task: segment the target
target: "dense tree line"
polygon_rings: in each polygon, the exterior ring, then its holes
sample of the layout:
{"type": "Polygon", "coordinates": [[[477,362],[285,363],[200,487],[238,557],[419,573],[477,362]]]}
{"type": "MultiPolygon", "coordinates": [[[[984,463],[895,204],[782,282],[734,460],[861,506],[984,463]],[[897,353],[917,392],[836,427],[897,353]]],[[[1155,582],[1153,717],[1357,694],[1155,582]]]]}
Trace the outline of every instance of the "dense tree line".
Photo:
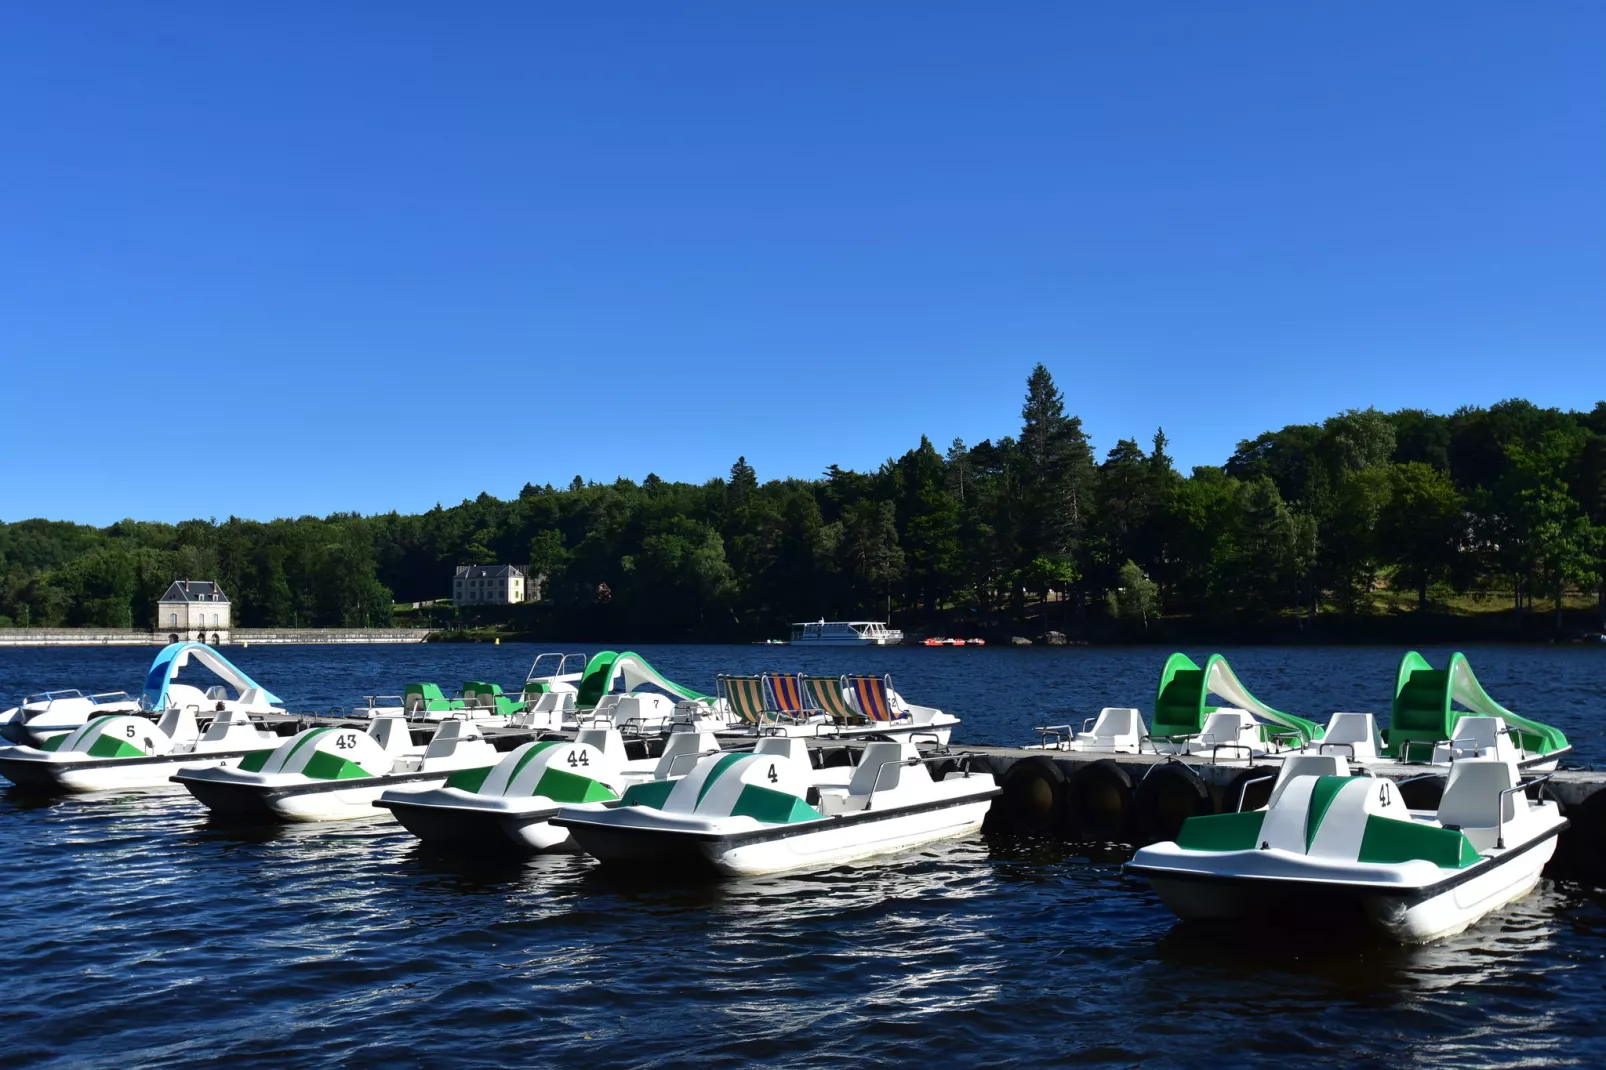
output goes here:
{"type": "Polygon", "coordinates": [[[1518,399],[1452,413],[1347,411],[1317,424],[1288,426],[1242,443],[1224,465],[1175,471],[1162,430],[1145,447],[1123,438],[1101,458],[1041,364],[1029,376],[1019,435],[938,450],[928,439],[871,473],[829,467],[821,479],[761,481],[745,460],[701,486],[660,480],[525,487],[516,499],[479,498],[421,514],[159,524],[127,520],[103,529],[38,519],[0,526],[0,624],[152,626],[155,600],[174,577],[217,578],[233,599],[239,626],[380,625],[391,621],[392,604],[446,596],[455,564],[477,562],[527,563],[546,577],[543,603],[516,611],[525,623],[576,636],[734,638],[778,635],[794,619],[867,617],[955,631],[1034,627],[1104,634],[1141,631],[1163,615],[1261,621],[1296,630],[1322,614],[1376,613],[1385,592],[1409,591],[1424,610],[1459,592],[1498,592],[1518,613],[1560,606],[1568,592],[1602,595],[1606,500],[1606,402],[1586,413],[1543,408],[1518,399]]]}

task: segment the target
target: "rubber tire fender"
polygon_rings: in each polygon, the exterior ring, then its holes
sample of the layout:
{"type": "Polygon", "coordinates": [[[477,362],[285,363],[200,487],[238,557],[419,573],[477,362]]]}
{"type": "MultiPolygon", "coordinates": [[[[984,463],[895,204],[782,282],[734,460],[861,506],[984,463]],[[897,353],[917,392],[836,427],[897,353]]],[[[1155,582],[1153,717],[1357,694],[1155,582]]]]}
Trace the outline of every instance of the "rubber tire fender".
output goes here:
{"type": "Polygon", "coordinates": [[[1232,778],[1223,789],[1221,796],[1221,812],[1228,813],[1261,809],[1269,804],[1270,795],[1275,785],[1275,780],[1263,780],[1246,788],[1249,781],[1269,776],[1274,778],[1281,772],[1277,766],[1261,765],[1244,770],[1232,778]]]}
{"type": "Polygon", "coordinates": [[[1102,759],[1082,766],[1073,773],[1067,785],[1061,827],[1065,837],[1075,842],[1128,843],[1133,789],[1132,779],[1126,769],[1112,759],[1102,759]]]}
{"type": "Polygon", "coordinates": [[[989,810],[989,826],[992,830],[1016,833],[1034,834],[1056,833],[1060,830],[1066,790],[1066,776],[1058,763],[1048,757],[1036,756],[1012,764],[1000,781],[1002,793],[989,810]]]}
{"type": "Polygon", "coordinates": [[[1130,830],[1133,844],[1140,846],[1156,842],[1175,840],[1185,820],[1190,817],[1214,814],[1215,807],[1208,785],[1191,769],[1179,763],[1168,762],[1151,768],[1134,789],[1131,804],[1130,830]]]}
{"type": "Polygon", "coordinates": [[[1570,825],[1561,835],[1552,865],[1559,869],[1562,876],[1597,886],[1606,886],[1606,790],[1591,795],[1580,804],[1561,808],[1570,825]]]}

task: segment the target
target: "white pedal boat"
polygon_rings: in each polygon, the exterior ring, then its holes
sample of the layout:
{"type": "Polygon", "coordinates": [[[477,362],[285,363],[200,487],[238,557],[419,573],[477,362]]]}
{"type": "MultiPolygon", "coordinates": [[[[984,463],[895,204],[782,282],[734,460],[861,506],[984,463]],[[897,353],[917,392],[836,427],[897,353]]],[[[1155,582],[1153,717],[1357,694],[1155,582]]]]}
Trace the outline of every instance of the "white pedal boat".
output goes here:
{"type": "Polygon", "coordinates": [[[175,771],[187,768],[236,765],[251,754],[272,752],[282,741],[276,734],[260,731],[243,714],[224,710],[202,733],[190,708],[168,710],[155,725],[146,717],[124,714],[102,716],[69,733],[52,737],[40,748],[22,745],[0,749],[0,775],[22,788],[39,791],[80,792],[167,786],[175,771]]]}
{"type": "Polygon", "coordinates": [[[87,694],[77,689],[64,689],[28,695],[16,707],[0,712],[0,739],[13,744],[38,745],[80,728],[96,717],[117,714],[139,714],[142,709],[139,699],[125,692],[87,694]]]}
{"type": "Polygon", "coordinates": [[[617,807],[589,812],[566,806],[551,823],[570,830],[579,846],[608,866],[656,871],[665,867],[710,868],[723,875],[756,875],[830,866],[978,832],[992,799],[1000,793],[991,775],[954,772],[934,781],[924,758],[907,742],[868,743],[858,767],[812,770],[803,740],[786,736],[760,738],[752,754],[732,753],[703,757],[692,772],[675,782],[633,785],[617,807]]]}
{"type": "Polygon", "coordinates": [[[89,695],[77,690],[50,691],[27,697],[22,704],[0,714],[0,736],[13,743],[37,746],[84,726],[94,717],[111,714],[138,714],[153,720],[170,709],[189,709],[204,718],[208,713],[283,714],[277,697],[259,685],[210,646],[196,642],[183,642],[167,645],[156,655],[147,673],[142,694],[137,699],[124,692],[89,695]],[[204,688],[176,681],[180,671],[193,662],[208,669],[222,681],[204,688]]]}
{"type": "Polygon", "coordinates": [[[540,851],[573,849],[570,832],[549,823],[565,805],[577,810],[601,809],[615,804],[631,784],[647,782],[668,782],[690,773],[699,758],[719,751],[718,741],[708,733],[677,732],[667,736],[662,754],[656,759],[625,760],[623,739],[615,728],[582,729],[574,742],[542,741],[527,743],[506,754],[493,769],[466,769],[450,775],[443,787],[419,791],[387,791],[372,805],[390,810],[407,830],[431,845],[466,849],[540,851]]]}
{"type": "Polygon", "coordinates": [[[1455,761],[1438,811],[1408,811],[1395,785],[1383,778],[1293,775],[1280,782],[1265,810],[1187,818],[1177,840],[1141,848],[1125,869],[1148,879],[1165,905],[1182,919],[1292,920],[1306,926],[1322,915],[1357,914],[1400,943],[1422,943],[1456,933],[1533,890],[1567,823],[1554,802],[1528,800],[1516,763],[1490,757],[1455,761]]]}
{"type": "Polygon", "coordinates": [[[406,786],[420,790],[441,786],[454,771],[495,766],[500,756],[471,723],[459,719],[441,722],[426,747],[413,746],[406,721],[398,717],[375,718],[367,729],[326,727],[309,728],[282,742],[274,751],[251,755],[236,767],[185,770],[171,777],[217,815],[230,818],[298,822],[340,820],[374,816],[373,802],[385,791],[406,786]]]}

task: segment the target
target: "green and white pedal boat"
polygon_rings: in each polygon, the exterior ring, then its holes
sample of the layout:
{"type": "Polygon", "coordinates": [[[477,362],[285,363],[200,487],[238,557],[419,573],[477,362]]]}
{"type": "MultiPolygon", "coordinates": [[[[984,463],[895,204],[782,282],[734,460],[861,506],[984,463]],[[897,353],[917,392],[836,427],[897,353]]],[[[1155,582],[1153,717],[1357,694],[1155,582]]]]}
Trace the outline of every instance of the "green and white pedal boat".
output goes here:
{"type": "Polygon", "coordinates": [[[1462,759],[1480,757],[1514,761],[1523,771],[1552,771],[1573,748],[1561,730],[1514,713],[1486,694],[1463,653],[1453,653],[1444,669],[1436,669],[1416,651],[1406,652],[1399,666],[1387,730],[1380,730],[1373,713],[1341,712],[1333,714],[1322,737],[1309,749],[1344,755],[1362,767],[1401,763],[1447,766],[1462,759]]]}
{"type": "Polygon", "coordinates": [[[550,824],[564,806],[580,811],[600,809],[615,805],[632,784],[672,781],[690,772],[700,758],[720,751],[718,741],[710,733],[674,732],[667,737],[660,757],[627,761],[623,739],[616,728],[583,729],[574,741],[542,741],[527,743],[504,755],[493,769],[466,769],[452,774],[442,788],[386,791],[372,805],[390,810],[404,827],[428,844],[458,849],[537,852],[575,848],[569,830],[550,824]]]}
{"type": "Polygon", "coordinates": [[[286,740],[273,750],[250,755],[234,768],[187,769],[171,777],[217,815],[231,818],[293,822],[325,821],[374,816],[373,802],[387,790],[405,787],[420,790],[442,786],[450,774],[467,769],[489,769],[500,757],[472,723],[462,720],[441,721],[426,747],[413,746],[406,720],[393,716],[374,718],[368,729],[324,727],[307,729],[286,740]]]}
{"type": "Polygon", "coordinates": [[[616,807],[594,810],[565,807],[551,824],[570,830],[579,846],[609,867],[657,870],[667,867],[711,870],[724,875],[757,875],[831,866],[978,832],[992,799],[1000,793],[991,775],[958,770],[934,780],[926,759],[908,742],[874,742],[866,745],[858,767],[812,769],[803,740],[785,735],[760,738],[753,752],[704,756],[693,771],[680,780],[632,785],[616,807]]]}
{"type": "Polygon", "coordinates": [[[1344,914],[1362,917],[1400,943],[1422,943],[1456,933],[1533,890],[1567,823],[1555,802],[1529,800],[1516,763],[1492,758],[1467,758],[1452,764],[1442,801],[1437,811],[1409,811],[1392,781],[1366,776],[1290,776],[1280,782],[1265,810],[1187,818],[1176,841],[1141,848],[1125,869],[1148,879],[1164,904],[1182,919],[1292,920],[1307,925],[1319,917],[1344,914]]]}
{"type": "Polygon", "coordinates": [[[64,735],[51,736],[40,748],[24,745],[0,748],[0,775],[25,789],[55,792],[83,792],[167,786],[176,770],[233,766],[255,754],[268,754],[282,742],[278,736],[258,730],[243,713],[226,710],[219,712],[203,733],[198,726],[192,707],[167,710],[156,724],[144,716],[122,714],[101,716],[64,735]]]}

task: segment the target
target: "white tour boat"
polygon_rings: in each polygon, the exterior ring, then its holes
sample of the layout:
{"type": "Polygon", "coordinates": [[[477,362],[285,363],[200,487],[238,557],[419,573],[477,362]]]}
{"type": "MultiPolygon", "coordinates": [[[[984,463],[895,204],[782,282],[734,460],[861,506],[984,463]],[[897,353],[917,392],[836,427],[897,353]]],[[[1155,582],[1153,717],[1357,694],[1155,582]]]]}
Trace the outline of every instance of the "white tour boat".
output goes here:
{"type": "Polygon", "coordinates": [[[257,684],[215,649],[199,642],[182,642],[167,645],[158,652],[147,673],[142,694],[137,700],[125,693],[88,695],[76,690],[44,692],[30,697],[17,707],[0,713],[0,735],[14,743],[37,745],[82,727],[95,717],[110,714],[141,714],[153,720],[170,709],[191,709],[200,720],[225,712],[250,715],[283,714],[279,698],[257,684]],[[192,663],[210,670],[221,682],[204,688],[176,681],[181,670],[192,663]]]}
{"type": "Polygon", "coordinates": [[[234,768],[186,769],[171,777],[216,814],[232,818],[285,821],[322,821],[374,816],[372,804],[385,790],[405,786],[422,789],[442,786],[450,774],[464,768],[491,768],[501,757],[473,724],[463,720],[442,721],[425,747],[413,746],[406,721],[398,717],[375,718],[366,731],[349,727],[319,727],[308,729],[282,742],[274,751],[253,753],[234,768]]]}
{"type": "Polygon", "coordinates": [[[1567,822],[1554,801],[1532,802],[1525,793],[1539,780],[1522,783],[1516,763],[1493,758],[1468,758],[1452,764],[1438,810],[1409,810],[1391,780],[1367,776],[1292,775],[1278,783],[1267,809],[1187,818],[1176,840],[1141,848],[1125,869],[1148,879],[1165,905],[1181,918],[1253,920],[1259,932],[1287,917],[1306,927],[1332,915],[1359,915],[1398,942],[1420,943],[1457,933],[1491,912],[1523,897],[1535,886],[1567,822]]]}
{"type": "Polygon", "coordinates": [[[752,754],[730,753],[703,757],[693,771],[678,781],[637,785],[627,790],[619,806],[593,811],[565,807],[551,823],[571,831],[580,847],[607,865],[658,871],[665,867],[690,866],[729,875],[759,875],[835,865],[978,832],[992,799],[1000,793],[991,775],[957,770],[936,781],[914,746],[906,742],[875,742],[865,746],[858,767],[813,770],[802,739],[775,735],[760,740],[752,754]]]}
{"type": "Polygon", "coordinates": [[[899,645],[904,637],[901,630],[889,629],[883,621],[826,621],[822,617],[820,621],[793,623],[790,644],[796,646],[850,646],[854,647],[899,645]]]}
{"type": "Polygon", "coordinates": [[[120,714],[99,716],[72,732],[52,737],[39,748],[25,745],[0,748],[0,774],[20,787],[38,791],[81,792],[168,786],[173,773],[182,769],[236,765],[251,754],[271,752],[283,741],[274,733],[259,731],[245,714],[228,710],[217,713],[203,733],[191,707],[169,708],[155,724],[143,716],[120,714]]]}
{"type": "Polygon", "coordinates": [[[708,733],[676,732],[667,736],[660,757],[632,761],[625,758],[622,736],[613,728],[583,729],[573,742],[551,740],[526,743],[508,753],[492,769],[465,769],[452,774],[443,787],[425,790],[386,791],[373,805],[390,810],[404,827],[429,844],[460,849],[519,850],[533,852],[571,848],[569,831],[549,824],[564,805],[581,811],[614,805],[631,784],[670,781],[691,772],[699,758],[720,751],[718,741],[708,733]]]}

